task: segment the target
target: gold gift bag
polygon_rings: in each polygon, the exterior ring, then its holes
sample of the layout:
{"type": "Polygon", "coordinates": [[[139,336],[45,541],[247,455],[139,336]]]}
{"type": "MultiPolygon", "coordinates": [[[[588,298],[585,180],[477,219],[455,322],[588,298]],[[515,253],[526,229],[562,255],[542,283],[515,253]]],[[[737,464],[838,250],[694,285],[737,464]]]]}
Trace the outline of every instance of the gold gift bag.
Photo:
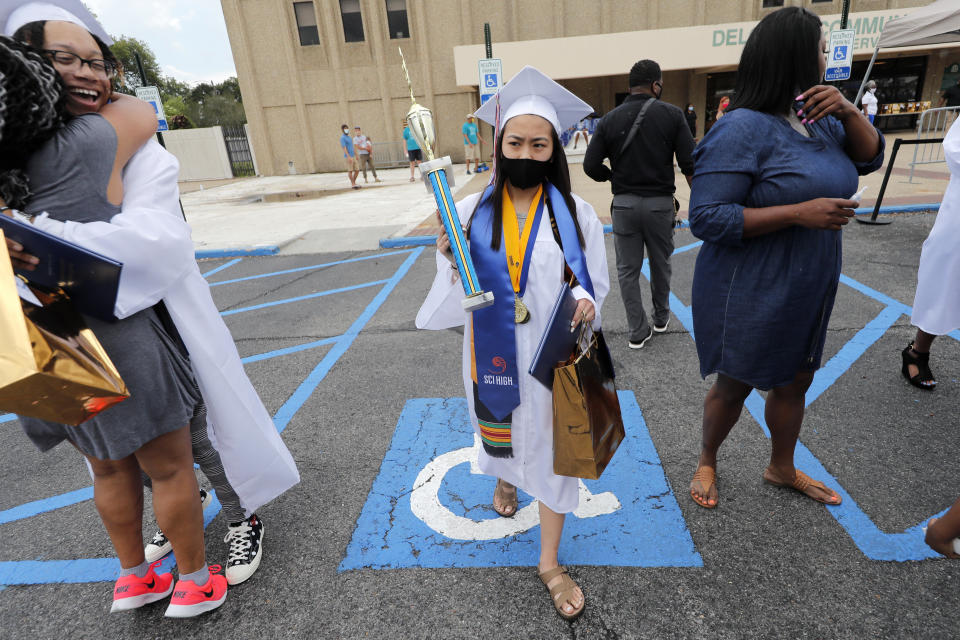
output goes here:
{"type": "Polygon", "coordinates": [[[19,298],[5,239],[0,231],[0,411],[71,425],[77,425],[130,396],[126,387],[103,348],[62,291],[46,292],[31,288],[43,306],[37,306],[19,298]]]}
{"type": "Polygon", "coordinates": [[[596,332],[585,347],[565,364],[555,368],[553,387],[553,424],[554,472],[559,475],[590,479],[599,478],[625,436],[619,402],[615,386],[612,363],[601,332],[596,332]]]}

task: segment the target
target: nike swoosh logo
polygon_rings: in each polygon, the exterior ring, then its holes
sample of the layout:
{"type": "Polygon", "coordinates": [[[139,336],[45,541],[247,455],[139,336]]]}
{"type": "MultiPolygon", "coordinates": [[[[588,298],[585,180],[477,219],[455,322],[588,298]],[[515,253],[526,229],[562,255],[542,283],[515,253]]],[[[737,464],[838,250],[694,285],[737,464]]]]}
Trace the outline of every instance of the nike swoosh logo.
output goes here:
{"type": "Polygon", "coordinates": [[[152,589],[154,588],[156,584],[155,579],[151,579],[150,583],[146,585],[147,589],[152,589]]]}
{"type": "Polygon", "coordinates": [[[201,592],[204,596],[208,598],[212,598],[214,594],[214,590],[212,586],[211,587],[209,591],[210,592],[202,591],[201,589],[201,592]]]}

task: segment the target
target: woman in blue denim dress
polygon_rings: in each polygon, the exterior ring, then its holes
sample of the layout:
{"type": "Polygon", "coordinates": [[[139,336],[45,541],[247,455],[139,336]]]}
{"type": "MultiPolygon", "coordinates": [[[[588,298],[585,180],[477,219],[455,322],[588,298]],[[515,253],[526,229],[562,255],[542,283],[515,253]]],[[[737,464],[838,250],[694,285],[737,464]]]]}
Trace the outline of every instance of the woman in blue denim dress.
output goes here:
{"type": "Polygon", "coordinates": [[[821,361],[823,346],[841,272],[842,227],[852,218],[859,176],[880,168],[883,159],[884,139],[859,110],[831,86],[819,85],[825,69],[824,44],[819,17],[806,9],[790,7],[769,14],[755,28],[745,46],[739,66],[736,95],[724,118],[716,124],[695,151],[696,168],[692,186],[690,224],[693,234],[704,241],[696,263],[692,295],[695,338],[703,376],[719,374],[704,402],[702,448],[690,491],[695,503],[707,508],[717,507],[716,467],[718,449],[740,416],[744,401],[752,389],[768,390],[765,415],[772,442],[771,458],[762,478],[772,484],[791,488],[828,505],[840,504],[840,495],[794,468],[794,452],[803,417],[805,394],[821,361]]]}

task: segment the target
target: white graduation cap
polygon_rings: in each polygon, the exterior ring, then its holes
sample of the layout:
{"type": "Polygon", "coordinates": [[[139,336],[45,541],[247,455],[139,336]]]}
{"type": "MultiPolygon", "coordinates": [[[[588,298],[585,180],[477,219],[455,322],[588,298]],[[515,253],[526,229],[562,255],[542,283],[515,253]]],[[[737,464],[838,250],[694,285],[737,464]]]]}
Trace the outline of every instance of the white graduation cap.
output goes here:
{"type": "Polygon", "coordinates": [[[31,22],[42,21],[60,21],[73,23],[84,28],[89,32],[95,35],[108,45],[113,45],[113,40],[99,22],[83,4],[80,0],[46,0],[42,2],[25,2],[21,0],[0,0],[0,25],[3,25],[3,35],[12,36],[20,27],[31,22]]]}
{"type": "Polygon", "coordinates": [[[493,96],[484,103],[475,113],[478,118],[496,127],[497,105],[498,98],[502,114],[500,120],[500,130],[513,116],[531,114],[541,116],[550,122],[559,134],[593,112],[593,108],[574,94],[532,66],[525,66],[493,96]]]}

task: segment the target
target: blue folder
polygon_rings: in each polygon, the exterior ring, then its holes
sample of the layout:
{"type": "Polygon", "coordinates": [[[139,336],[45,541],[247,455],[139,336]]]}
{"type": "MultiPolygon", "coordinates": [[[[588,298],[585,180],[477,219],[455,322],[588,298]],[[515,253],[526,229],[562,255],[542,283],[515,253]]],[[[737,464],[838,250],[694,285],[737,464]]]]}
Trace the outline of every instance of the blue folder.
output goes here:
{"type": "Polygon", "coordinates": [[[550,317],[534,356],[529,371],[532,376],[549,389],[553,387],[553,370],[558,364],[566,362],[575,350],[579,336],[579,329],[571,333],[570,328],[577,306],[577,300],[573,295],[570,287],[565,281],[551,312],[550,317]]]}
{"type": "Polygon", "coordinates": [[[118,262],[38,229],[30,224],[0,214],[0,228],[6,237],[14,240],[24,247],[24,251],[39,258],[39,263],[34,271],[15,270],[32,284],[49,289],[62,288],[68,295],[77,311],[105,321],[116,321],[114,313],[122,264],[118,262]]]}

